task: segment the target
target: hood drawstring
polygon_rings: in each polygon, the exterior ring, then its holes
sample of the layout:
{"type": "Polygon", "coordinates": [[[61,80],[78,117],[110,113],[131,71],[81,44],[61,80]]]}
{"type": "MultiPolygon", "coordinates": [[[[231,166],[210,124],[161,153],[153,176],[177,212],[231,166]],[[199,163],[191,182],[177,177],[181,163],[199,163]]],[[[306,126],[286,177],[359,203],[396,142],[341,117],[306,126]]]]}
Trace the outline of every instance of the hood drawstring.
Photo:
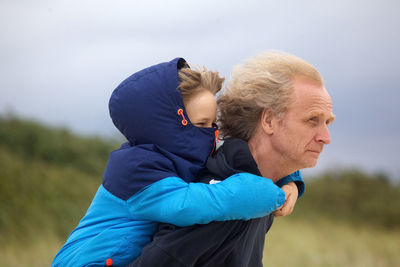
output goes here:
{"type": "Polygon", "coordinates": [[[182,125],[186,126],[188,123],[188,122],[185,117],[183,113],[183,110],[182,109],[178,109],[177,114],[182,116],[182,122],[181,120],[182,125]]]}

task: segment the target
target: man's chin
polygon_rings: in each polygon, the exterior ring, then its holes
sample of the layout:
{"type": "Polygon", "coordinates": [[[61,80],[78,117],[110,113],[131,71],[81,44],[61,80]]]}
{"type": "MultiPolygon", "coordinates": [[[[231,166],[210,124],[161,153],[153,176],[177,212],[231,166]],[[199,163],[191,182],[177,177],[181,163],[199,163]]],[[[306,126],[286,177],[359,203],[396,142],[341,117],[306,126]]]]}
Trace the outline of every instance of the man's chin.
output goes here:
{"type": "Polygon", "coordinates": [[[312,168],[316,166],[318,161],[318,159],[311,159],[309,160],[302,165],[304,165],[302,169],[305,168],[312,168]]]}

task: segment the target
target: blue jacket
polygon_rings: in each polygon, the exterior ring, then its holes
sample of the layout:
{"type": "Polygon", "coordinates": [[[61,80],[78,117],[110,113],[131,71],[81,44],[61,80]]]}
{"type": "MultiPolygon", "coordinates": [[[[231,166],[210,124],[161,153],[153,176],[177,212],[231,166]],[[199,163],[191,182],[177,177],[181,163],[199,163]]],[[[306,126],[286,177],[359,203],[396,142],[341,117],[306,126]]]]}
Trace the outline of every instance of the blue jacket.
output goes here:
{"type": "Polygon", "coordinates": [[[110,115],[115,125],[128,140],[121,148],[111,153],[104,175],[102,184],[99,188],[87,212],[54,259],[52,266],[104,266],[111,259],[114,265],[119,266],[127,265],[140,255],[142,248],[150,242],[158,221],[181,226],[197,224],[206,224],[212,221],[240,219],[246,220],[257,217],[262,217],[272,212],[284,202],[284,192],[269,180],[255,175],[243,173],[233,175],[221,183],[210,185],[199,183],[191,183],[203,167],[215,144],[215,128],[199,128],[191,124],[185,111],[179,87],[178,70],[186,65],[181,57],[168,62],[159,64],[140,71],[127,78],[114,90],[109,103],[110,115]],[[190,122],[186,125],[182,124],[183,117],[190,122]],[[183,116],[177,113],[178,109],[183,109],[183,116]]]}
{"type": "MultiPolygon", "coordinates": [[[[219,222],[215,221],[205,225],[197,225],[185,227],[179,227],[169,224],[160,223],[152,241],[143,248],[142,253],[129,267],[156,267],[160,266],[177,267],[193,267],[197,266],[208,267],[262,267],[262,259],[266,234],[272,225],[274,216],[270,214],[264,217],[247,220],[235,220],[219,222]]],[[[208,161],[206,167],[199,176],[199,182],[208,184],[212,181],[223,180],[236,173],[245,172],[261,175],[246,142],[239,139],[227,139],[224,143],[208,161]]],[[[304,189],[300,172],[296,172],[280,180],[280,182],[293,181],[298,185],[300,196],[304,189]]]]}

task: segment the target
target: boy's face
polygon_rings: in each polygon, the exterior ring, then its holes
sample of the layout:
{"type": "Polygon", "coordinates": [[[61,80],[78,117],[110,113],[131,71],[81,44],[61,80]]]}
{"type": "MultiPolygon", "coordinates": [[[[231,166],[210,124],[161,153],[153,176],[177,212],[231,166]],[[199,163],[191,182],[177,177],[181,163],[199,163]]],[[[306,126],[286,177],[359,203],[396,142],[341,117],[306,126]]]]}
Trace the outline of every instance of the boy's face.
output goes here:
{"type": "Polygon", "coordinates": [[[217,105],[214,95],[208,90],[204,89],[196,94],[185,103],[185,108],[190,120],[192,124],[198,127],[212,127],[212,125],[215,121],[216,117],[217,105]]]}

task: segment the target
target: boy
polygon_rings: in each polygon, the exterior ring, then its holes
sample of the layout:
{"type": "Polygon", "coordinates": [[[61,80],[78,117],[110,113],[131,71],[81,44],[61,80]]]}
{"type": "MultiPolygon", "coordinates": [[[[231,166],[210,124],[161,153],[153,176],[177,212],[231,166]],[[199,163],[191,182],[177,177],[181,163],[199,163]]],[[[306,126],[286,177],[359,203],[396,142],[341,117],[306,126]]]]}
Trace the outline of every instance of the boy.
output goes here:
{"type": "Polygon", "coordinates": [[[214,220],[247,219],[264,216],[275,210],[285,202],[284,192],[269,179],[245,173],[236,174],[222,182],[210,185],[191,183],[197,176],[215,146],[216,127],[211,125],[215,119],[216,105],[214,96],[221,88],[223,79],[219,78],[217,73],[190,71],[184,59],[178,58],[171,61],[150,67],[134,74],[121,83],[112,94],[109,105],[111,116],[115,125],[128,140],[121,148],[111,153],[101,185],[86,214],[54,259],[52,266],[100,266],[109,265],[124,266],[131,262],[140,254],[143,247],[150,241],[158,222],[171,223],[180,226],[209,223],[214,220]]]}

